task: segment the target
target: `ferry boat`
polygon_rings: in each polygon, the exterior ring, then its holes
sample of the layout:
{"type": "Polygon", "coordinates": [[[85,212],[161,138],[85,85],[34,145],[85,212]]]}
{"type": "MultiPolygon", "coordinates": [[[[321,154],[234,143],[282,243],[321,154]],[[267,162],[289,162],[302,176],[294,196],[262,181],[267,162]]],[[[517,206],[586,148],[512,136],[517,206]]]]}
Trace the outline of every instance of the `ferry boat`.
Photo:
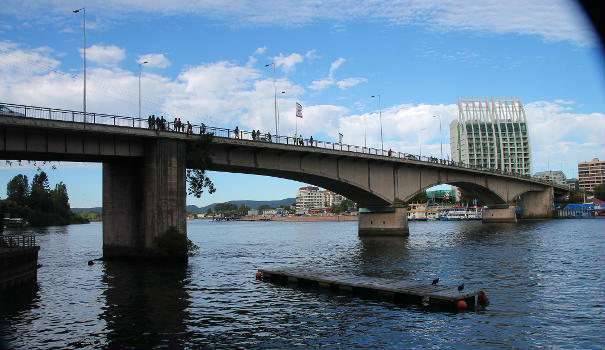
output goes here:
{"type": "Polygon", "coordinates": [[[427,204],[409,204],[408,207],[407,217],[408,221],[425,221],[428,219],[426,213],[427,215],[427,204]]]}
{"type": "Polygon", "coordinates": [[[448,210],[444,211],[440,217],[440,220],[445,221],[475,220],[482,220],[482,207],[461,207],[457,206],[459,207],[454,207],[448,210]]]}

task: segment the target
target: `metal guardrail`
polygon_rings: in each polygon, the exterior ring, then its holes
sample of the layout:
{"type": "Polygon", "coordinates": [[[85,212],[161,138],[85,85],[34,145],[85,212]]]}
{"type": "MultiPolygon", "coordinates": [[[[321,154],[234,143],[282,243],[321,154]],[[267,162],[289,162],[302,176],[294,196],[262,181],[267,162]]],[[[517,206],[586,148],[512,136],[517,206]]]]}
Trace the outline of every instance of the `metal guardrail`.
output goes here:
{"type": "Polygon", "coordinates": [[[0,247],[10,248],[31,247],[36,247],[36,240],[35,235],[14,235],[0,235],[0,247]]]}
{"type": "Polygon", "coordinates": [[[32,118],[94,124],[158,130],[194,134],[210,133],[217,137],[248,140],[262,142],[337,150],[363,154],[374,155],[446,165],[466,169],[476,170],[514,177],[539,183],[564,187],[553,182],[537,179],[530,176],[489,168],[478,167],[449,160],[381,149],[372,148],[327,141],[315,140],[311,138],[303,139],[266,133],[257,133],[252,131],[238,130],[210,126],[185,123],[181,127],[177,128],[174,122],[166,120],[162,127],[149,124],[148,119],[114,115],[67,110],[7,103],[0,102],[0,115],[32,118]]]}

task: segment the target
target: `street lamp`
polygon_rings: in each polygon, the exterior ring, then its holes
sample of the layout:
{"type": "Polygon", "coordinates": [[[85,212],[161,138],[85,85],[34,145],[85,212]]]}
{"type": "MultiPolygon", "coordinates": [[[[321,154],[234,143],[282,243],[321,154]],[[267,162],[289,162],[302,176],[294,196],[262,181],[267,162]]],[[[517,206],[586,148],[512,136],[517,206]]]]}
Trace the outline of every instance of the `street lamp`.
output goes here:
{"type": "Polygon", "coordinates": [[[277,138],[278,132],[278,125],[277,106],[277,96],[275,72],[275,63],[273,62],[269,64],[267,64],[263,67],[266,67],[273,66],[273,75],[274,95],[274,108],[275,128],[275,134],[277,138]]]}
{"type": "Polygon", "coordinates": [[[439,118],[439,123],[440,129],[439,127],[440,137],[440,147],[441,157],[439,158],[443,159],[442,139],[441,117],[437,115],[434,115],[433,118],[439,118]]]}
{"type": "Polygon", "coordinates": [[[374,98],[377,96],[379,101],[379,117],[380,121],[381,139],[381,155],[385,154],[384,153],[383,136],[382,126],[381,115],[381,95],[379,94],[377,95],[370,96],[372,97],[370,98],[374,98]]]}
{"type": "Polygon", "coordinates": [[[144,61],[144,62],[139,63],[139,78],[138,82],[139,92],[139,108],[138,113],[139,123],[140,125],[141,113],[141,79],[142,65],[148,63],[148,61],[144,61]]]}
{"type": "Polygon", "coordinates": [[[422,128],[418,134],[419,144],[419,160],[421,160],[422,154],[421,147],[422,143],[421,139],[422,133],[422,131],[426,130],[426,128],[422,128]]]}
{"type": "Polygon", "coordinates": [[[79,9],[73,10],[73,13],[79,13],[81,10],[83,14],[83,102],[84,122],[86,122],[86,23],[85,8],[81,8],[79,9]]]}
{"type": "Polygon", "coordinates": [[[366,120],[366,116],[365,112],[363,117],[364,121],[364,148],[367,148],[367,131],[366,120]]]}
{"type": "MultiPolygon", "coordinates": [[[[278,99],[276,99],[277,113],[277,119],[279,120],[280,113],[279,110],[279,104],[278,99]]],[[[276,136],[276,139],[279,144],[279,136],[276,136]]],[[[284,94],[286,93],[285,91],[281,91],[280,94],[284,94]]]]}

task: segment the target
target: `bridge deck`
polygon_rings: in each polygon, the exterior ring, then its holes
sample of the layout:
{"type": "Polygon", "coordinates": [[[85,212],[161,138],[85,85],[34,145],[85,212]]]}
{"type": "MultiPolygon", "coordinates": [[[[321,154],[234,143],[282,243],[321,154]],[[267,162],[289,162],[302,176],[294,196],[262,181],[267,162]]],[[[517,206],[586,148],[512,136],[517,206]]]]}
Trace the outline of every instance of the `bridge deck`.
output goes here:
{"type": "Polygon", "coordinates": [[[285,268],[281,269],[260,269],[261,276],[264,281],[277,282],[292,282],[301,285],[307,285],[319,287],[324,287],[353,292],[355,294],[393,299],[394,301],[415,304],[428,304],[432,306],[449,307],[456,307],[456,303],[461,300],[465,300],[469,307],[476,305],[476,298],[479,294],[480,290],[458,292],[457,287],[442,285],[433,285],[429,283],[421,283],[374,277],[362,276],[325,271],[314,271],[302,268],[285,268]]]}

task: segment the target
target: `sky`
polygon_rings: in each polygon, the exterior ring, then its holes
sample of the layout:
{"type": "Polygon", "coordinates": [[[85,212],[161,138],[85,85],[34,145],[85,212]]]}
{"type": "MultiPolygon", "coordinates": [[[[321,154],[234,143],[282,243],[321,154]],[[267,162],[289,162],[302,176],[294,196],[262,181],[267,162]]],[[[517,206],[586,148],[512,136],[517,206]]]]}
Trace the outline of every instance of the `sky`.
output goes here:
{"type": "MultiPolygon", "coordinates": [[[[72,11],[86,6],[87,111],[138,117],[139,73],[141,78],[141,116],[156,114],[214,126],[266,131],[274,130],[274,67],[280,119],[280,133],[292,136],[296,129],[305,137],[334,142],[342,132],[344,143],[380,147],[382,126],[385,149],[416,154],[439,156],[442,144],[445,158],[450,155],[449,122],[458,119],[458,98],[522,98],[527,118],[533,161],[533,171],[563,170],[567,177],[577,177],[577,162],[605,158],[605,71],[603,51],[591,26],[576,3],[562,0],[458,1],[417,0],[401,1],[286,1],[138,0],[70,1],[6,0],[0,10],[3,20],[0,26],[0,102],[82,110],[83,80],[83,12],[72,11]],[[295,120],[295,102],[303,105],[303,119],[295,120]]],[[[67,185],[72,208],[102,206],[102,164],[93,163],[8,163],[0,165],[0,197],[6,197],[4,184],[21,172],[31,179],[39,168],[47,172],[52,186],[61,181],[67,185]]],[[[210,172],[217,193],[196,198],[189,196],[186,203],[200,206],[231,200],[269,200],[294,197],[302,183],[264,176],[210,172]]]]}

